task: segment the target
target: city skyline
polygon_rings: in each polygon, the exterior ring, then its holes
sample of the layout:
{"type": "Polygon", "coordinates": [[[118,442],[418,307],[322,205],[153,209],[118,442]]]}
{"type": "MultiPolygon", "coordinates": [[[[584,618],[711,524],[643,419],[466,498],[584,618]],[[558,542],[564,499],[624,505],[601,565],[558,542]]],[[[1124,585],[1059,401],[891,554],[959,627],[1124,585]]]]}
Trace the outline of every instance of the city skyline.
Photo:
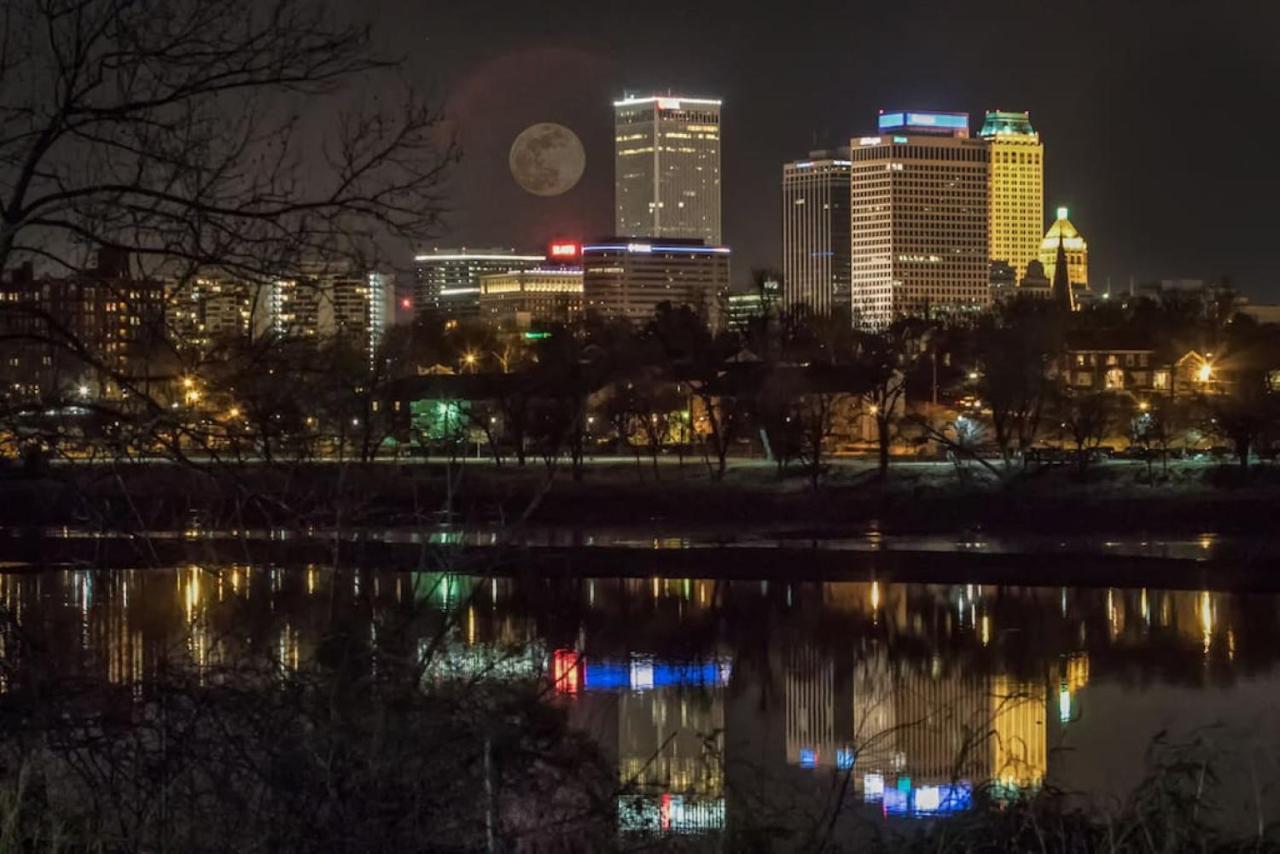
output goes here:
{"type": "Polygon", "coordinates": [[[737,278],[780,257],[778,166],[813,149],[839,146],[868,131],[877,109],[892,105],[956,111],[1025,110],[1051,150],[1045,165],[1045,212],[1066,206],[1091,242],[1091,265],[1099,288],[1166,278],[1232,276],[1255,301],[1280,300],[1280,261],[1265,250],[1264,233],[1270,202],[1266,179],[1275,172],[1262,146],[1278,117],[1255,111],[1245,81],[1275,76],[1277,62],[1261,37],[1267,28],[1254,19],[1244,27],[1232,10],[1169,9],[1148,3],[1090,7],[1070,16],[1004,2],[964,16],[933,3],[865,12],[831,4],[814,4],[780,20],[710,2],[672,28],[669,3],[590,14],[554,15],[532,25],[527,16],[456,8],[402,11],[398,2],[380,0],[397,30],[416,35],[403,45],[423,79],[439,80],[467,156],[453,186],[476,188],[476,200],[456,198],[447,241],[479,243],[498,233],[538,246],[549,236],[539,227],[556,220],[570,233],[607,234],[612,217],[611,102],[627,92],[680,90],[724,99],[724,242],[738,254],[737,278]],[[587,172],[577,191],[544,205],[520,198],[501,162],[514,132],[540,120],[558,120],[580,133],[588,152],[587,172]],[[1233,138],[1237,156],[1213,167],[1180,142],[1187,127],[1214,128],[1215,116],[1250,116],[1250,132],[1233,138]],[[972,45],[1006,44],[998,62],[980,63],[972,45]],[[912,63],[894,63],[894,46],[907,38],[916,48],[912,63]],[[794,61],[761,63],[759,53],[785,48],[794,61]],[[1191,185],[1204,195],[1193,205],[1186,200],[1191,185]],[[482,198],[497,202],[490,210],[473,203],[482,198]]]}

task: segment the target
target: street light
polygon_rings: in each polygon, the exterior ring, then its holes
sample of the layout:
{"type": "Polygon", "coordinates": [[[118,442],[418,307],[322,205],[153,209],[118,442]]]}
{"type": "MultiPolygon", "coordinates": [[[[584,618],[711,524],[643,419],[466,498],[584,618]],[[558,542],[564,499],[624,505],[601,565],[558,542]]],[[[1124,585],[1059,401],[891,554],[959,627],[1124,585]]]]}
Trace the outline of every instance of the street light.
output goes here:
{"type": "Polygon", "coordinates": [[[86,398],[89,396],[90,390],[88,386],[83,384],[78,387],[78,393],[82,398],[86,398]]]}
{"type": "Polygon", "coordinates": [[[1211,363],[1207,361],[1204,361],[1199,368],[1197,374],[1198,378],[1201,383],[1207,383],[1211,381],[1213,376],[1213,368],[1211,363]]]}

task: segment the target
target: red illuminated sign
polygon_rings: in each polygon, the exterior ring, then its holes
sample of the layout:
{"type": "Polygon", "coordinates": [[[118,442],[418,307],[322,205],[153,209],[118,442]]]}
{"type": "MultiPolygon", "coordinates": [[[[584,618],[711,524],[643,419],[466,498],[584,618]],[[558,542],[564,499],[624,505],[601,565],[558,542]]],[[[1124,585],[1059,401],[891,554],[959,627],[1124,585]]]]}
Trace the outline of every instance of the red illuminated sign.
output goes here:
{"type": "Polygon", "coordinates": [[[578,259],[581,254],[581,245],[576,242],[564,242],[558,241],[550,244],[548,251],[548,257],[554,261],[573,261],[578,259]]]}

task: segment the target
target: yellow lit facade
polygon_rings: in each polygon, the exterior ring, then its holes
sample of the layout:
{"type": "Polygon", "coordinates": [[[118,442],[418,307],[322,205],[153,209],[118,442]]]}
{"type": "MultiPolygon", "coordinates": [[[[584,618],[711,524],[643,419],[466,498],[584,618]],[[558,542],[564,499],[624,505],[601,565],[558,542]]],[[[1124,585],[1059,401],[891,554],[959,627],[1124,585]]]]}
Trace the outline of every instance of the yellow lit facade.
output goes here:
{"type": "Polygon", "coordinates": [[[992,261],[1002,261],[1010,265],[1019,279],[1025,275],[1029,263],[1040,256],[1044,211],[1043,181],[1044,169],[1044,147],[1032,126],[1027,112],[987,112],[980,137],[987,141],[990,151],[989,212],[989,256],[992,261]]]}
{"type": "Polygon", "coordinates": [[[481,277],[480,310],[483,317],[505,328],[527,329],[534,321],[567,322],[581,316],[583,301],[583,274],[581,269],[536,269],[511,271],[481,277]]]}
{"type": "Polygon", "coordinates": [[[993,676],[991,737],[988,741],[992,778],[1004,784],[1022,787],[1036,787],[1044,780],[1048,766],[1046,692],[1043,684],[1015,681],[1006,675],[993,676]]]}
{"type": "Polygon", "coordinates": [[[1088,290],[1088,251],[1085,239],[1068,218],[1069,210],[1065,207],[1058,207],[1057,218],[1045,235],[1040,245],[1039,258],[1044,268],[1045,274],[1052,280],[1055,267],[1059,242],[1061,240],[1067,259],[1069,280],[1074,291],[1088,290]]]}

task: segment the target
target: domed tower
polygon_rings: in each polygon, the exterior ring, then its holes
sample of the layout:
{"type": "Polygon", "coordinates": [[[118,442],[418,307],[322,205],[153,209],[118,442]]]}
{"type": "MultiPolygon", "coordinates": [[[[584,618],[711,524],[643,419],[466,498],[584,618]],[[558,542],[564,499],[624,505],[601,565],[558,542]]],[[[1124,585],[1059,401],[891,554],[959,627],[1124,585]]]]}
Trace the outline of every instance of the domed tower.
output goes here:
{"type": "Polygon", "coordinates": [[[1088,289],[1088,259],[1087,244],[1084,238],[1068,218],[1068,208],[1058,207],[1056,221],[1051,225],[1041,243],[1039,258],[1045,272],[1054,271],[1057,265],[1059,248],[1065,253],[1069,280],[1074,294],[1088,289]]]}

